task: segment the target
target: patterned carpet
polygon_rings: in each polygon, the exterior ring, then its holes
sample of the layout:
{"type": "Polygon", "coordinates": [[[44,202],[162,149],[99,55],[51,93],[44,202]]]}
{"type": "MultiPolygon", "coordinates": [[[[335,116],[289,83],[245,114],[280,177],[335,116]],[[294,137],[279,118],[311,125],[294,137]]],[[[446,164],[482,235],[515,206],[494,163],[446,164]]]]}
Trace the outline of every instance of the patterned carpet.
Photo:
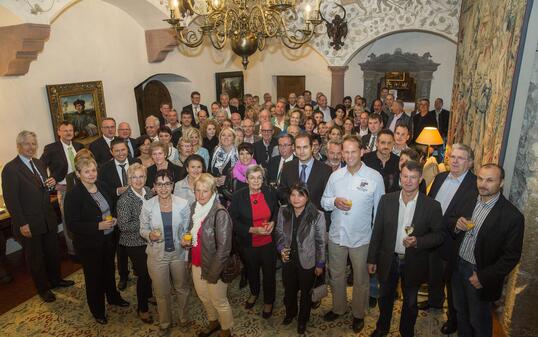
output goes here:
{"type": "MultiPolygon", "coordinates": [[[[129,308],[107,307],[109,324],[104,326],[95,323],[86,305],[82,269],[68,277],[76,282],[74,287],[55,291],[58,300],[49,304],[43,302],[36,296],[6,313],[0,316],[0,336],[88,336],[155,336],[158,329],[157,323],[150,325],[142,323],[136,315],[136,287],[134,277],[130,280],[128,287],[122,294],[131,304],[129,308]]],[[[239,337],[252,336],[272,337],[277,336],[296,336],[296,322],[286,327],[280,325],[285,313],[282,302],[283,294],[283,287],[277,287],[277,300],[272,318],[266,320],[261,317],[262,301],[258,300],[257,305],[251,310],[244,309],[243,304],[248,296],[248,287],[239,290],[237,280],[229,288],[229,296],[233,309],[235,322],[234,335],[239,337]]],[[[322,301],[321,307],[313,311],[307,329],[306,336],[322,337],[369,336],[374,329],[378,314],[377,308],[368,313],[365,319],[365,328],[359,335],[351,331],[351,313],[347,314],[342,318],[330,323],[323,321],[323,314],[331,309],[330,295],[322,301]]],[[[416,326],[416,337],[441,337],[439,330],[445,314],[439,310],[435,312],[420,312],[416,326]]],[[[194,336],[205,324],[206,320],[202,307],[193,290],[189,303],[192,325],[187,331],[182,331],[177,327],[172,328],[172,336],[194,336]]],[[[400,302],[396,301],[390,337],[399,337],[398,329],[400,302]]],[[[150,305],[150,309],[156,322],[157,320],[156,307],[150,305]]],[[[280,286],[280,272],[277,272],[277,278],[280,286]]],[[[351,296],[351,288],[348,288],[348,295],[351,296]]]]}

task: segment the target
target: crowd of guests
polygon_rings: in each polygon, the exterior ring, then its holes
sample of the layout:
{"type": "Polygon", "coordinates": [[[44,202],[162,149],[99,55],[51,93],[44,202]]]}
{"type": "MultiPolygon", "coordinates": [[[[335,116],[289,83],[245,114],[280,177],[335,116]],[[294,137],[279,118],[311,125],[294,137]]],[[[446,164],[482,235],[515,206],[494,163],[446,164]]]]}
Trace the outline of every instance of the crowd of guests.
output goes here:
{"type": "Polygon", "coordinates": [[[369,307],[379,306],[380,314],[373,337],[388,335],[395,300],[400,293],[403,301],[399,332],[404,337],[413,336],[419,309],[443,308],[446,293],[449,311],[441,332],[447,335],[457,330],[459,336],[492,336],[491,303],[500,298],[504,280],[520,259],[524,223],[523,215],[502,195],[504,169],[496,164],[475,165],[472,148],[464,144],[453,144],[447,159],[449,171],[439,173],[436,160],[443,161],[444,146],[436,148],[433,157],[414,141],[425,126],[437,127],[446,141],[449,114],[439,97],[430,112],[428,99],[419,99],[415,113],[406,114],[403,103],[383,88],[369,110],[363,97],[347,98],[333,108],[321,92],[313,100],[309,91],[273,101],[267,92],[262,99],[246,93],[243,102],[224,94],[207,108],[196,91],[191,94],[192,103],[177,112],[168,102],[161,103],[160,112],[145,119],[145,135],[132,139],[130,124],[105,117],[101,122],[101,135],[86,148],[74,141],[73,125],[66,121],[57,126],[59,140],[46,146],[40,159],[35,158],[38,146],[36,133],[22,130],[16,138],[18,156],[6,165],[1,176],[6,205],[11,214],[14,233],[24,247],[27,263],[39,295],[46,303],[56,300],[52,288],[73,286],[73,282],[60,277],[56,216],[49,197],[52,192],[58,195],[68,253],[82,263],[88,307],[98,324],[107,324],[105,302],[122,307],[131,305],[120,296],[128,282],[131,268],[136,275],[137,315],[145,324],[154,322],[148,304],[156,304],[161,336],[169,335],[173,325],[172,300],[178,301],[178,326],[187,331],[190,327],[191,283],[206,312],[208,324],[197,336],[230,336],[235,322],[227,291],[230,281],[222,275],[225,267],[236,254],[242,265],[239,287],[250,287],[245,309],[252,309],[263,292],[262,318],[272,317],[277,287],[276,275],[281,268],[284,291],[285,318],[281,324],[288,325],[297,319],[297,332],[304,335],[311,311],[320,305],[312,299],[312,290],[328,282],[332,295],[331,310],[323,314],[326,321],[338,320],[351,309],[353,332],[361,332],[369,307]],[[428,283],[428,302],[416,303],[420,286],[428,283]],[[347,300],[347,284],[353,287],[351,304],[347,300]]]}

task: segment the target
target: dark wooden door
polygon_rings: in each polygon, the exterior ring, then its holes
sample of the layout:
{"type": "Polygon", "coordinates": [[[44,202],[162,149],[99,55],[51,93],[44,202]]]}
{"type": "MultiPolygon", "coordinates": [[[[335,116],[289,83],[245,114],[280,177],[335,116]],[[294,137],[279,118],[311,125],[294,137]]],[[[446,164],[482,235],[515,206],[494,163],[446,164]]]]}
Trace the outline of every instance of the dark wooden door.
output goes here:
{"type": "Polygon", "coordinates": [[[305,89],[305,76],[277,76],[277,98],[283,97],[288,99],[289,93],[296,93],[297,96],[302,95],[305,89]]]}
{"type": "Polygon", "coordinates": [[[171,102],[171,96],[166,86],[161,82],[157,80],[150,80],[145,86],[141,85],[135,87],[135,94],[137,105],[139,126],[141,135],[145,133],[145,120],[148,116],[153,115],[159,118],[160,110],[160,104],[163,102],[171,102]]]}

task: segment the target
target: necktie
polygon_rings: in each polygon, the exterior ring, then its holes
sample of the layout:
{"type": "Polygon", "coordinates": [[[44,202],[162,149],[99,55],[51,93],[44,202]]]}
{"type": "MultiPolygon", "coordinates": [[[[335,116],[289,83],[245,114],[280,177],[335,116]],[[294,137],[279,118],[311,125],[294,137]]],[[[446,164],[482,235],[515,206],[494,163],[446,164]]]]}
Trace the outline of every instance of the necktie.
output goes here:
{"type": "Polygon", "coordinates": [[[132,146],[131,142],[128,138],[127,143],[129,151],[131,157],[134,158],[134,150],[132,146]]]}
{"type": "Polygon", "coordinates": [[[122,186],[127,186],[128,179],[126,170],[125,169],[126,164],[125,163],[123,164],[119,164],[119,165],[121,168],[122,182],[122,186]]]}
{"type": "Polygon", "coordinates": [[[300,177],[299,177],[301,182],[304,183],[306,183],[306,170],[307,166],[306,164],[302,164],[301,167],[300,177]]]}
{"type": "Polygon", "coordinates": [[[370,150],[373,150],[375,143],[376,135],[372,135],[370,138],[370,142],[369,146],[368,146],[370,150]]]}
{"type": "Polygon", "coordinates": [[[44,183],[33,162],[33,160],[30,160],[30,164],[32,169],[32,171],[37,180],[40,184],[40,185],[44,186],[44,183]]]}
{"type": "Polygon", "coordinates": [[[69,163],[72,169],[75,170],[75,165],[74,161],[75,155],[73,147],[70,145],[67,150],[68,150],[67,152],[69,163]]]}
{"type": "Polygon", "coordinates": [[[277,179],[277,184],[279,184],[282,171],[282,168],[284,164],[285,160],[283,159],[281,159],[278,170],[277,179]]]}

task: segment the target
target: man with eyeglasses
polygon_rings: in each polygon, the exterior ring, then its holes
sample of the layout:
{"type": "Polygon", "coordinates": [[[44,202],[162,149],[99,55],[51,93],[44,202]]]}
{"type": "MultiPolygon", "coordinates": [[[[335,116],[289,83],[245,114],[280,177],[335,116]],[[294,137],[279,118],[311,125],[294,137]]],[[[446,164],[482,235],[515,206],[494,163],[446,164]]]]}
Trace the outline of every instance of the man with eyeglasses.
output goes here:
{"type": "Polygon", "coordinates": [[[277,143],[276,139],[273,136],[273,126],[271,122],[265,121],[267,122],[262,122],[260,127],[262,139],[254,143],[254,158],[258,164],[262,165],[263,167],[267,169],[270,160],[273,155],[273,150],[277,143]]]}
{"type": "Polygon", "coordinates": [[[453,334],[457,329],[456,311],[453,302],[451,282],[453,261],[451,261],[452,252],[454,248],[454,241],[451,231],[454,227],[459,217],[471,217],[478,193],[476,182],[476,177],[469,169],[473,167],[474,155],[473,150],[465,144],[456,143],[452,146],[452,150],[449,157],[449,163],[450,171],[441,173],[436,176],[429,191],[429,195],[441,204],[443,219],[442,231],[445,243],[436,249],[431,251],[429,262],[429,296],[427,302],[419,303],[419,309],[424,310],[431,308],[442,309],[445,297],[444,289],[446,285],[448,303],[447,320],[440,329],[443,334],[453,334]]]}
{"type": "Polygon", "coordinates": [[[130,125],[126,122],[121,122],[118,126],[118,137],[123,139],[127,145],[130,158],[134,158],[136,157],[140,154],[139,153],[136,140],[133,138],[131,138],[131,129],[130,125]]]}
{"type": "Polygon", "coordinates": [[[93,154],[98,166],[100,166],[110,160],[112,157],[110,150],[110,143],[114,140],[116,133],[116,121],[112,118],[105,118],[101,123],[101,127],[102,137],[100,137],[89,145],[89,149],[93,154]]]}
{"type": "Polygon", "coordinates": [[[274,157],[270,159],[268,166],[268,172],[267,177],[269,183],[275,186],[278,186],[284,164],[291,161],[295,158],[294,151],[294,138],[289,134],[282,134],[278,139],[278,149],[279,155],[274,157]]]}

